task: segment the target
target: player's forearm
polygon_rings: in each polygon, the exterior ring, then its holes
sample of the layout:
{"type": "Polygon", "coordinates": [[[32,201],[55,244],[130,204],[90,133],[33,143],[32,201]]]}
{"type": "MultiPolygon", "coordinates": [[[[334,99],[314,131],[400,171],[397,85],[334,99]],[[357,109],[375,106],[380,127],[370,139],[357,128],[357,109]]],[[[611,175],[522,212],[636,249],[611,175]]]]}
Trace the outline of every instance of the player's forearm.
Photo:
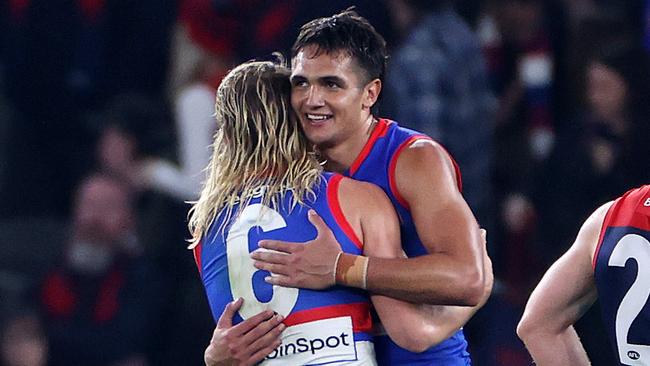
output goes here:
{"type": "MultiPolygon", "coordinates": [[[[480,302],[484,293],[485,286],[484,272],[471,265],[464,265],[450,256],[442,254],[430,254],[421,257],[405,259],[368,258],[364,281],[359,281],[360,271],[354,271],[353,276],[337,276],[337,283],[348,286],[361,287],[361,283],[365,284],[365,288],[376,293],[412,302],[442,305],[475,306],[480,302]]],[[[344,253],[341,258],[343,263],[354,261],[359,261],[358,257],[344,253]]],[[[348,265],[337,268],[357,268],[358,266],[348,265]]]]}
{"type": "Polygon", "coordinates": [[[574,366],[589,366],[590,362],[582,344],[581,343],[578,336],[573,327],[570,327],[559,333],[557,332],[546,331],[543,329],[529,331],[531,332],[521,333],[520,335],[536,364],[540,366],[570,365],[574,366]]]}

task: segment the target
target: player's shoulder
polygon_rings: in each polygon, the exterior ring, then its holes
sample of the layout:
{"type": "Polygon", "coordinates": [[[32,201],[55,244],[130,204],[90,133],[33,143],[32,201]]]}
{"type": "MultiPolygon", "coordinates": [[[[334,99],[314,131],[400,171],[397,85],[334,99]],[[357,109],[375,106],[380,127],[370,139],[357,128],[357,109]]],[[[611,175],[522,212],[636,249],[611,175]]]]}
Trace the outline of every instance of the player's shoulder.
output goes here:
{"type": "Polygon", "coordinates": [[[650,215],[650,185],[644,185],[639,187],[631,189],[621,196],[618,200],[622,204],[627,205],[631,209],[643,211],[650,215]]]}
{"type": "Polygon", "coordinates": [[[378,186],[372,183],[360,181],[346,177],[342,177],[339,184],[339,195],[341,198],[345,198],[356,201],[363,201],[381,198],[386,196],[383,190],[378,186]]]}
{"type": "Polygon", "coordinates": [[[397,163],[409,170],[451,169],[453,172],[453,165],[451,156],[445,148],[438,142],[426,136],[419,137],[413,138],[402,150],[397,158],[397,163]]]}
{"type": "Polygon", "coordinates": [[[574,246],[574,249],[589,256],[591,262],[593,262],[597,251],[600,235],[605,223],[605,219],[614,202],[615,201],[610,201],[603,204],[593,211],[589,217],[585,220],[578,233],[574,246]]]}
{"type": "Polygon", "coordinates": [[[588,217],[583,226],[590,230],[599,231],[602,227],[604,223],[605,218],[608,212],[611,208],[615,201],[608,201],[600,206],[592,212],[592,214],[588,217]]]}

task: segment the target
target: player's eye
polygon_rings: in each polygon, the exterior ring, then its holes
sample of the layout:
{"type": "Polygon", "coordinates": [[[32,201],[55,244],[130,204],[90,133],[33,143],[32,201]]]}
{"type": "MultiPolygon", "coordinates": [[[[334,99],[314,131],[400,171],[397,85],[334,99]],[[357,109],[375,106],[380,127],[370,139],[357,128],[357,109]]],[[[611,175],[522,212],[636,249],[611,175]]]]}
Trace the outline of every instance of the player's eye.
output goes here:
{"type": "Polygon", "coordinates": [[[331,89],[338,88],[340,87],[339,84],[333,81],[327,81],[326,84],[327,87],[331,89]]]}

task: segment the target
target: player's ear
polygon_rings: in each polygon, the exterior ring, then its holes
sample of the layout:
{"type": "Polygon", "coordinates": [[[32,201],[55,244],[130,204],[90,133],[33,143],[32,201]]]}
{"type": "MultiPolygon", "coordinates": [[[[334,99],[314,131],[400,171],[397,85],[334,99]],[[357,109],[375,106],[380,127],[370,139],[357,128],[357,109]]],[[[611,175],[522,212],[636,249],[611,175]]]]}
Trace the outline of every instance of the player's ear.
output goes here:
{"type": "Polygon", "coordinates": [[[365,85],[364,89],[364,93],[362,103],[363,109],[367,108],[370,109],[376,102],[379,96],[382,87],[382,83],[380,79],[373,79],[365,85]]]}

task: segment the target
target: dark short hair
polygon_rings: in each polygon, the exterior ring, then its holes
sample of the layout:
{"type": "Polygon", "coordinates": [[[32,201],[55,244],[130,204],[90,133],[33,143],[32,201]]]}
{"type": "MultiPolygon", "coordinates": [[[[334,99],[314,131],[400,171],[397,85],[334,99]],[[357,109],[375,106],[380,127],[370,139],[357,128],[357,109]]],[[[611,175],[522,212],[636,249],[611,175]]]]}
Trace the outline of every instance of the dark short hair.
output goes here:
{"type": "Polygon", "coordinates": [[[291,56],[292,60],[303,48],[313,45],[317,47],[315,57],[324,52],[328,54],[334,52],[345,52],[355,59],[366,75],[365,82],[378,78],[383,82],[388,58],[385,40],[366,19],[358,14],[352,7],[332,16],[315,19],[303,25],[297,38],[291,49],[291,56]]]}

